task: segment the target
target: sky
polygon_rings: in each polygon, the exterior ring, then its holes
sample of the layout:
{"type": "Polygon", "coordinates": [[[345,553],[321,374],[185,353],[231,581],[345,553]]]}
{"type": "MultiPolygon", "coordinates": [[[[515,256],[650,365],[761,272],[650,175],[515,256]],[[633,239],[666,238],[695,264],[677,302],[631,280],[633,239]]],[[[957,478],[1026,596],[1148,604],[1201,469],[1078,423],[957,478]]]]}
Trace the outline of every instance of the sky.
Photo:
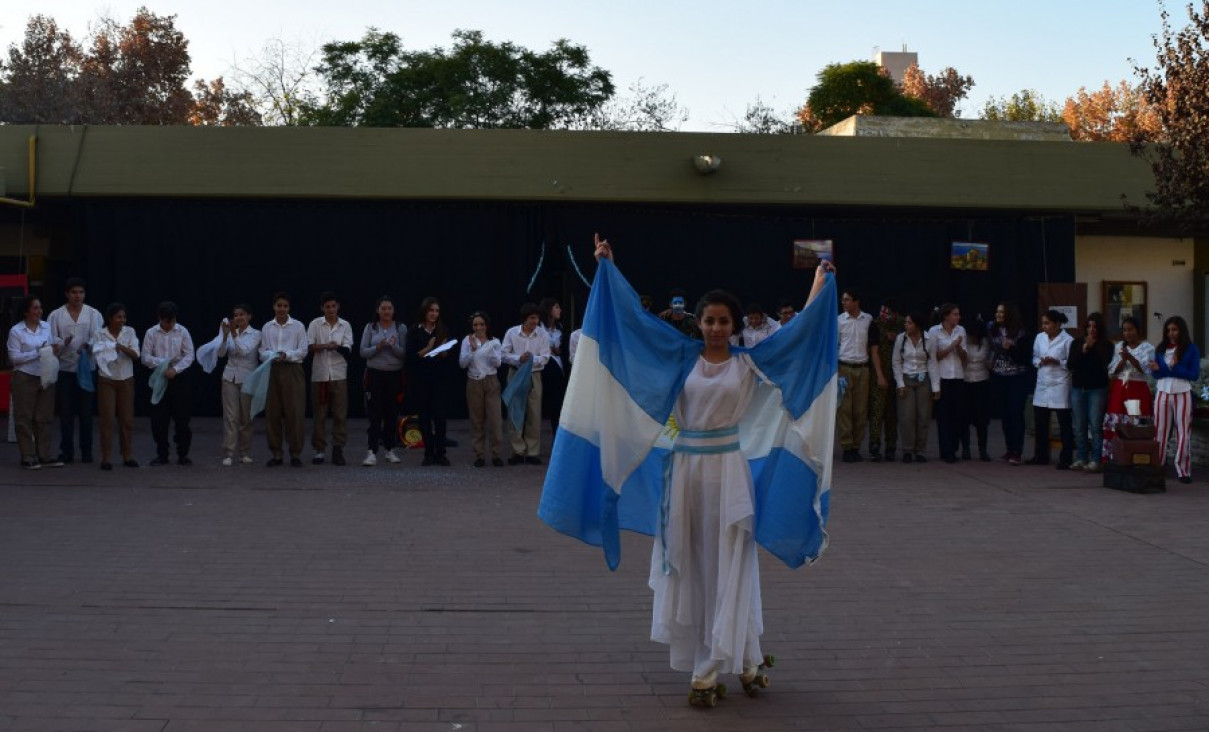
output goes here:
{"type": "MultiPolygon", "coordinates": [[[[1106,81],[1135,80],[1131,59],[1154,66],[1152,36],[1160,31],[1159,0],[749,0],[743,3],[714,0],[559,0],[295,0],[279,3],[221,0],[40,0],[36,5],[14,2],[0,3],[0,47],[19,43],[30,13],[46,13],[77,37],[86,35],[91,24],[104,15],[128,22],[141,4],[160,15],[176,14],[176,26],[189,39],[194,77],[231,76],[231,67],[258,55],[265,42],[276,38],[309,49],[331,40],[357,40],[369,26],[398,34],[408,49],[448,46],[454,29],[482,30],[489,41],[509,41],[538,51],[562,37],[588,48],[593,63],[611,72],[620,94],[638,79],[646,86],[664,85],[690,113],[682,131],[728,132],[756,98],[786,115],[804,102],[819,70],[828,64],[872,59],[876,49],[917,51],[923,71],[934,74],[950,66],[976,83],[962,106],[963,117],[976,117],[987,101],[1029,88],[1060,104],[1081,87],[1098,88],[1106,81]]],[[[1177,28],[1185,21],[1184,0],[1167,0],[1177,28]]]]}

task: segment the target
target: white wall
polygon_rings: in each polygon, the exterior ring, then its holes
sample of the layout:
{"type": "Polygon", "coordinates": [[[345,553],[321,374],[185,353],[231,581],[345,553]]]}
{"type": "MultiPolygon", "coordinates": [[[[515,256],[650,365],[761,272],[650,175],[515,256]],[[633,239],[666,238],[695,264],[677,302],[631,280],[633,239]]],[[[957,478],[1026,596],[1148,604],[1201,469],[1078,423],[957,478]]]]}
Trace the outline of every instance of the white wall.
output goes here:
{"type": "Polygon", "coordinates": [[[1194,327],[1193,259],[1194,249],[1192,239],[1120,236],[1077,236],[1075,245],[1076,265],[1076,281],[1088,284],[1088,312],[1102,310],[1102,281],[1147,282],[1147,339],[1153,343],[1159,338],[1159,323],[1152,314],[1161,312],[1164,318],[1179,314],[1187,320],[1190,328],[1194,327]],[[1172,264],[1180,260],[1184,264],[1172,264]]]}

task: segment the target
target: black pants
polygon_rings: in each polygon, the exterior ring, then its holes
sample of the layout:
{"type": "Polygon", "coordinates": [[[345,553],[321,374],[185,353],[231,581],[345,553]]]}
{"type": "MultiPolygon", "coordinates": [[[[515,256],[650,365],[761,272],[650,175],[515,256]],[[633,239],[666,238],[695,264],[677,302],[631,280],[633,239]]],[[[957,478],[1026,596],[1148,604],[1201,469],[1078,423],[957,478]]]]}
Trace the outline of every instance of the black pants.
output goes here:
{"type": "Polygon", "coordinates": [[[176,447],[178,458],[187,457],[191,446],[192,434],[190,426],[191,392],[189,375],[186,371],[169,380],[164,395],[159,403],[151,405],[150,414],[152,435],[155,442],[158,457],[167,461],[170,452],[169,439],[169,421],[176,425],[173,440],[176,447]]]}
{"type": "Polygon", "coordinates": [[[397,438],[399,406],[398,398],[401,382],[401,371],[383,371],[367,367],[366,409],[369,420],[368,437],[368,449],[375,452],[380,445],[388,451],[396,446],[397,438]]]}
{"type": "Polygon", "coordinates": [[[1056,414],[1059,426],[1060,438],[1062,444],[1059,457],[1059,464],[1068,465],[1072,462],[1074,439],[1071,409],[1056,409],[1038,406],[1034,406],[1034,427],[1035,435],[1034,458],[1039,462],[1048,463],[1050,459],[1050,414],[1056,414]]]}
{"type": "Polygon", "coordinates": [[[60,371],[55,389],[56,408],[60,419],[60,455],[67,460],[74,459],[74,442],[73,435],[76,418],[79,424],[79,445],[82,456],[91,459],[93,442],[92,422],[94,403],[93,394],[79,387],[77,373],[60,371]]]}
{"type": "Polygon", "coordinates": [[[934,411],[937,420],[939,452],[942,459],[956,456],[959,439],[959,433],[964,427],[964,412],[966,396],[966,383],[961,379],[941,379],[941,398],[936,402],[934,411]]]}
{"type": "Polygon", "coordinates": [[[966,383],[965,407],[963,425],[960,431],[960,442],[963,449],[967,450],[971,449],[970,426],[974,428],[978,448],[981,453],[986,453],[988,442],[989,410],[990,396],[990,379],[981,381],[966,383]]]}
{"type": "Polygon", "coordinates": [[[446,436],[447,408],[445,394],[446,386],[443,380],[421,378],[413,379],[410,394],[410,402],[418,414],[421,432],[424,440],[426,457],[437,457],[446,455],[446,436]]]}
{"type": "Polygon", "coordinates": [[[544,416],[549,418],[553,433],[557,432],[562,407],[566,391],[567,377],[564,371],[552,358],[542,371],[543,390],[542,395],[542,411],[544,416]]]}

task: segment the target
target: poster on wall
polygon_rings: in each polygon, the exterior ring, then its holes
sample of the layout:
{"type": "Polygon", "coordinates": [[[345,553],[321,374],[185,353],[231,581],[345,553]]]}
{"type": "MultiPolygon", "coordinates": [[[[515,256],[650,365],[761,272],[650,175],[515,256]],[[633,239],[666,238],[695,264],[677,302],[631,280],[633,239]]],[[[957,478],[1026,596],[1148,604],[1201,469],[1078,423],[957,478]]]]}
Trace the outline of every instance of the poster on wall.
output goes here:
{"type": "Polygon", "coordinates": [[[951,249],[951,269],[971,271],[987,271],[989,267],[989,244],[985,243],[963,242],[952,242],[951,249]]]}
{"type": "Polygon", "coordinates": [[[1132,317],[1137,321],[1139,334],[1144,340],[1147,336],[1147,282],[1103,281],[1102,304],[1108,338],[1120,339],[1120,324],[1125,317],[1132,317]]]}
{"type": "Polygon", "coordinates": [[[793,244],[793,269],[815,269],[822,260],[834,262],[833,253],[833,242],[829,239],[794,239],[793,244]]]}

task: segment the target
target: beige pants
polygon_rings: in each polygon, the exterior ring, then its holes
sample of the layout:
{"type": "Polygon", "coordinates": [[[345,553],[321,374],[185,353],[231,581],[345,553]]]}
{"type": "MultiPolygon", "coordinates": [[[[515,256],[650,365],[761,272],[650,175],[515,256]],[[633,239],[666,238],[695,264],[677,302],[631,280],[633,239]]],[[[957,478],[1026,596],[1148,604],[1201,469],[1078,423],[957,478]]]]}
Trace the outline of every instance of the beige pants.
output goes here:
{"type": "MultiPolygon", "coordinates": [[[[537,457],[540,453],[541,408],[542,398],[542,383],[540,371],[533,371],[532,376],[532,385],[527,398],[525,415],[522,431],[518,432],[513,425],[513,420],[509,419],[509,430],[511,447],[514,454],[522,456],[537,457]]],[[[509,379],[515,378],[516,369],[510,369],[509,379]]]]}
{"type": "Polygon", "coordinates": [[[839,375],[847,378],[848,386],[837,412],[837,440],[843,450],[855,450],[859,448],[864,439],[867,424],[871,374],[871,366],[852,367],[841,363],[839,367],[839,375]]]}
{"type": "Polygon", "coordinates": [[[223,380],[221,392],[223,419],[223,449],[226,457],[246,456],[250,454],[253,428],[253,422],[250,412],[252,396],[242,393],[242,385],[223,380]]]}
{"type": "Polygon", "coordinates": [[[347,379],[322,382],[312,382],[311,386],[313,419],[312,446],[317,453],[324,453],[327,447],[326,432],[326,425],[329,415],[332,423],[332,443],[334,447],[342,448],[347,444],[348,388],[347,379]]]}
{"type": "Polygon", "coordinates": [[[271,366],[269,387],[266,405],[266,430],[268,444],[273,457],[281,460],[283,456],[283,437],[289,444],[291,458],[299,458],[304,447],[306,384],[302,364],[283,362],[271,366]]]}
{"type": "Polygon", "coordinates": [[[492,458],[500,458],[502,416],[499,379],[494,374],[478,380],[467,379],[466,396],[473,436],[473,449],[476,458],[481,459],[485,457],[485,443],[489,445],[492,458]]]}
{"type": "Polygon", "coordinates": [[[918,453],[924,452],[930,427],[931,413],[933,402],[930,381],[913,384],[907,379],[906,395],[897,397],[898,423],[901,438],[900,446],[904,454],[909,452],[918,453]]]}
{"type": "Polygon", "coordinates": [[[55,412],[55,384],[43,389],[40,378],[18,371],[12,371],[11,392],[13,403],[13,419],[22,461],[51,462],[55,457],[51,452],[52,422],[55,412]]]}
{"type": "Polygon", "coordinates": [[[120,451],[124,461],[132,460],[132,435],[134,419],[134,377],[123,380],[113,380],[97,375],[96,392],[98,408],[100,444],[100,458],[102,463],[110,462],[111,450],[115,421],[118,427],[120,451]]]}

